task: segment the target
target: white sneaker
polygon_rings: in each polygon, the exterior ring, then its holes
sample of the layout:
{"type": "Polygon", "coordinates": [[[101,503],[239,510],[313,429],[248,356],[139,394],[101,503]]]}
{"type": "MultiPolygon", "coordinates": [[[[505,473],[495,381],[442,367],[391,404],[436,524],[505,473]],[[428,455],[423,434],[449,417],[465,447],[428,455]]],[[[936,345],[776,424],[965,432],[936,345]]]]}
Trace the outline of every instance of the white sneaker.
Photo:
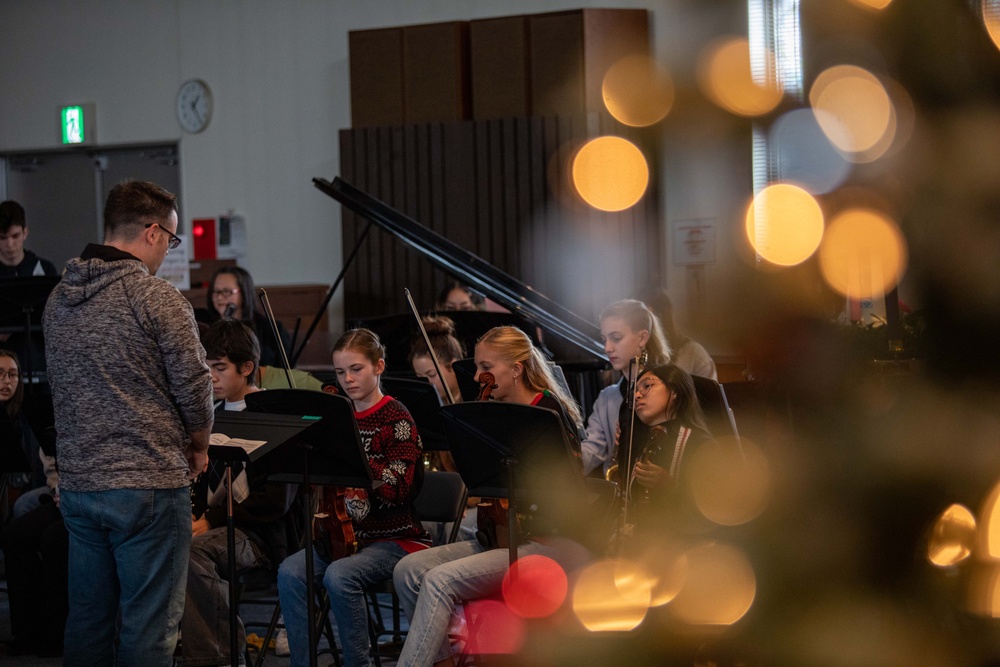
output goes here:
{"type": "Polygon", "coordinates": [[[290,652],[287,633],[283,627],[282,629],[278,630],[274,643],[274,647],[275,655],[281,657],[286,657],[290,655],[290,652]]]}

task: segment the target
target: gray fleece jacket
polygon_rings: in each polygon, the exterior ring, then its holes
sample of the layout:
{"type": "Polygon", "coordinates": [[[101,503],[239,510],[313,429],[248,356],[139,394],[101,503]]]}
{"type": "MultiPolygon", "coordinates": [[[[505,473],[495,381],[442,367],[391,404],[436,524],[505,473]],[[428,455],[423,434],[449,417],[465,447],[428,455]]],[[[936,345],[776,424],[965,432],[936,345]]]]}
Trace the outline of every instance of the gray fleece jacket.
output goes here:
{"type": "Polygon", "coordinates": [[[82,492],[116,489],[178,489],[189,484],[184,451],[190,441],[189,433],[210,426],[213,416],[211,380],[191,306],[169,282],[150,275],[140,259],[112,247],[90,244],[80,258],[69,260],[63,278],[50,295],[43,317],[49,378],[53,395],[61,489],[82,492]]]}

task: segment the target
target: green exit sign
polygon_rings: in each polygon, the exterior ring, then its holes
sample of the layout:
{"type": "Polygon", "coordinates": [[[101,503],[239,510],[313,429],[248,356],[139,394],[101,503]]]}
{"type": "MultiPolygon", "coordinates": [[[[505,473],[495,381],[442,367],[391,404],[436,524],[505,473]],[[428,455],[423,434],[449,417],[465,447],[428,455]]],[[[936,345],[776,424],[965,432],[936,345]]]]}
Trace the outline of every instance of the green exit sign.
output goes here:
{"type": "Polygon", "coordinates": [[[91,145],[95,143],[95,104],[82,104],[62,107],[60,111],[60,121],[61,143],[65,145],[91,145]]]}

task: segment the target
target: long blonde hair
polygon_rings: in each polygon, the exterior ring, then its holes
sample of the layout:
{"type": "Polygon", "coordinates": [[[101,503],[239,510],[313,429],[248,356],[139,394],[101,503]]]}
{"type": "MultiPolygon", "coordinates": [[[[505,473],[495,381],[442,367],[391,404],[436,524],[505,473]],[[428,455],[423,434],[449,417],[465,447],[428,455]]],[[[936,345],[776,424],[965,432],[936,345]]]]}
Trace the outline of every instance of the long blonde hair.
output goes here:
{"type": "Polygon", "coordinates": [[[615,302],[606,307],[599,317],[601,321],[609,317],[617,317],[623,319],[634,332],[649,331],[649,337],[645,349],[648,355],[646,368],[671,363],[671,351],[659,318],[641,301],[633,299],[623,299],[615,302]]]}
{"type": "Polygon", "coordinates": [[[479,340],[477,345],[487,345],[510,363],[521,363],[523,370],[522,380],[527,388],[537,392],[546,390],[555,396],[578,428],[582,425],[582,415],[576,402],[556,381],[548,364],[538,349],[533,346],[529,337],[518,328],[510,326],[500,326],[487,331],[479,340]]]}

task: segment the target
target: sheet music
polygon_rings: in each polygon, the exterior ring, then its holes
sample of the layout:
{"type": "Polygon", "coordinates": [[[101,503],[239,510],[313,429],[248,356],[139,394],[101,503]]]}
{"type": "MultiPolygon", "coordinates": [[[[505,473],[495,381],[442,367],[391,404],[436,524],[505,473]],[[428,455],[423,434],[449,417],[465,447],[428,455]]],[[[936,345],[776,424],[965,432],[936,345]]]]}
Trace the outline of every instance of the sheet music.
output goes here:
{"type": "Polygon", "coordinates": [[[241,448],[249,454],[258,448],[266,444],[268,441],[256,440],[251,440],[239,438],[233,438],[221,433],[211,433],[208,443],[212,446],[218,446],[237,447],[241,448]]]}

